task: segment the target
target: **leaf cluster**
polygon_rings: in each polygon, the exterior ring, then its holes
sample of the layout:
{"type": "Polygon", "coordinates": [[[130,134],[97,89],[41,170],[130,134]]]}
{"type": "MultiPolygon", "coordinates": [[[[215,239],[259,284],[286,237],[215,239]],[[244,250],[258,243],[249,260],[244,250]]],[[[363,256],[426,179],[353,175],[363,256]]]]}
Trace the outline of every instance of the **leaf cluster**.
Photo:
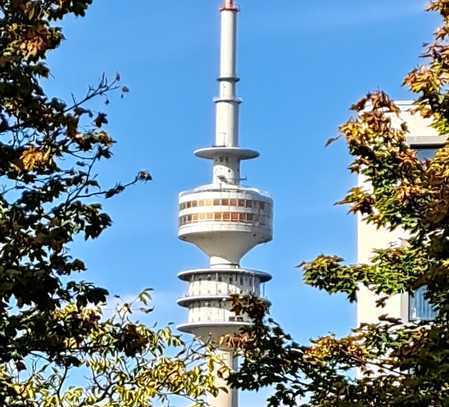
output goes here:
{"type": "MultiPolygon", "coordinates": [[[[130,90],[121,84],[120,76],[110,79],[104,76],[82,96],[74,96],[69,102],[47,94],[43,86],[44,81],[53,79],[46,61],[49,53],[62,44],[64,37],[61,26],[65,18],[71,16],[83,17],[93,0],[1,0],[0,5],[0,405],[16,407],[29,406],[59,407],[104,406],[149,406],[156,400],[167,405],[172,395],[186,397],[198,405],[206,391],[216,393],[210,369],[215,365],[208,348],[196,343],[186,344],[169,328],[150,328],[129,318],[133,307],[125,303],[109,317],[104,313],[109,291],[90,282],[82,280],[76,275],[88,269],[82,259],[71,256],[70,245],[75,239],[96,240],[113,222],[98,200],[113,198],[135,183],[150,181],[152,176],[146,171],[140,171],[133,180],[108,187],[103,187],[96,172],[98,162],[111,159],[115,141],[108,132],[108,115],[91,107],[99,105],[98,98],[108,104],[110,93],[120,92],[122,96],[130,90]],[[71,381],[72,373],[79,371],[75,376],[87,374],[87,382],[71,381]]],[[[140,295],[144,313],[151,313],[149,291],[140,295]]]]}
{"type": "Polygon", "coordinates": [[[365,222],[386,231],[396,231],[403,236],[402,242],[375,251],[369,263],[348,265],[339,256],[323,255],[301,265],[306,283],[331,294],[344,294],[351,302],[356,301],[359,289],[364,286],[379,296],[377,307],[383,307],[388,296],[403,293],[413,293],[418,287],[427,286],[427,298],[437,312],[437,317],[431,322],[412,321],[407,324],[384,315],[376,324],[363,324],[346,337],[338,338],[332,334],[313,340],[307,345],[299,345],[273,320],[268,317],[268,308],[255,298],[236,298],[236,310],[250,315],[255,323],[235,340],[244,356],[241,369],[230,377],[231,384],[239,388],[256,390],[271,385],[274,391],[268,402],[268,406],[408,406],[437,407],[449,405],[449,268],[449,147],[447,140],[449,133],[449,2],[445,0],[432,0],[427,10],[441,14],[442,24],[436,31],[432,43],[426,46],[424,54],[425,63],[407,74],[403,84],[415,95],[414,113],[430,121],[431,125],[441,136],[441,146],[431,160],[420,160],[407,140],[409,133],[398,106],[382,91],[372,92],[352,106],[353,116],[339,128],[339,136],[328,143],[344,137],[353,160],[348,170],[358,175],[366,187],[353,187],[338,204],[349,206],[349,212],[363,218],[365,222]]]}

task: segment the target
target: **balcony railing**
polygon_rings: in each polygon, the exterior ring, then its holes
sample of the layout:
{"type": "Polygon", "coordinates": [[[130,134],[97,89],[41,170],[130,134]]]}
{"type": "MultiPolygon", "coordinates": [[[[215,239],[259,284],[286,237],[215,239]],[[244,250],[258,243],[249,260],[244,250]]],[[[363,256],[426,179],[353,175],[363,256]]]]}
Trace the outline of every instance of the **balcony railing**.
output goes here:
{"type": "Polygon", "coordinates": [[[233,295],[251,295],[265,297],[265,284],[261,284],[259,290],[254,288],[250,289],[251,288],[246,288],[230,287],[224,290],[218,286],[214,289],[207,289],[203,291],[199,290],[194,292],[190,291],[185,292],[184,297],[185,298],[209,296],[226,297],[233,295]]]}

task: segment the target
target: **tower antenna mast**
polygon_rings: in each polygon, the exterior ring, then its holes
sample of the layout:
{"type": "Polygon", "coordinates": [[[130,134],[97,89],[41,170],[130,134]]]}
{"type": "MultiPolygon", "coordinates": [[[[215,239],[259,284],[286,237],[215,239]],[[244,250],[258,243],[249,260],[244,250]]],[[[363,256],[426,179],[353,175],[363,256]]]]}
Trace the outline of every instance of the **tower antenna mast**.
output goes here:
{"type": "Polygon", "coordinates": [[[239,10],[237,4],[236,6],[236,2],[233,0],[224,0],[224,4],[221,10],[225,9],[230,10],[234,10],[238,11],[239,10]]]}

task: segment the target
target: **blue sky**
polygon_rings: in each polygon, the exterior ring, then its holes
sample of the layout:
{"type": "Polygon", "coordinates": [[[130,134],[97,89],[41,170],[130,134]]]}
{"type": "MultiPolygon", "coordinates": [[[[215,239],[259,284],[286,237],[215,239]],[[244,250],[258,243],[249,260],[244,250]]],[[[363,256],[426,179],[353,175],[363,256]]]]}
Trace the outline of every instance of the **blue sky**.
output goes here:
{"type": "MultiPolygon", "coordinates": [[[[272,243],[257,248],[244,258],[243,265],[268,271],[274,275],[267,288],[275,318],[298,339],[305,340],[330,331],[345,335],[355,322],[355,309],[343,298],[330,296],[305,286],[295,265],[322,253],[338,255],[355,262],[355,220],[341,207],[332,206],[356,180],[345,170],[349,161],[343,142],[324,149],[326,139],[335,135],[337,126],[349,116],[348,107],[369,90],[383,88],[396,98],[403,99],[410,95],[401,86],[402,77],[418,63],[422,43],[429,40],[436,21],[435,17],[425,13],[423,0],[311,0],[240,0],[239,63],[239,93],[244,101],[241,119],[241,145],[260,150],[261,158],[244,164],[242,172],[249,184],[271,192],[275,201],[275,235],[272,243]]],[[[199,250],[177,240],[177,192],[209,182],[211,175],[210,163],[193,157],[192,152],[195,148],[211,145],[213,138],[213,98],[216,94],[216,81],[218,61],[218,0],[96,0],[85,19],[72,19],[65,24],[66,43],[49,58],[54,77],[46,86],[51,94],[67,97],[71,92],[80,95],[104,72],[113,76],[118,71],[131,91],[125,99],[113,98],[107,109],[110,121],[109,130],[118,142],[113,160],[99,168],[101,179],[107,183],[129,179],[140,169],[148,169],[154,177],[154,182],[133,188],[118,198],[104,203],[114,220],[114,225],[99,241],[76,245],[72,251],[86,259],[90,270],[82,278],[94,281],[125,297],[135,295],[145,287],[155,288],[155,318],[162,322],[182,322],[186,313],[176,305],[176,298],[182,295],[186,286],[175,277],[179,270],[207,266],[207,259],[199,250]]],[[[264,395],[243,394],[242,405],[263,406],[264,395]]]]}

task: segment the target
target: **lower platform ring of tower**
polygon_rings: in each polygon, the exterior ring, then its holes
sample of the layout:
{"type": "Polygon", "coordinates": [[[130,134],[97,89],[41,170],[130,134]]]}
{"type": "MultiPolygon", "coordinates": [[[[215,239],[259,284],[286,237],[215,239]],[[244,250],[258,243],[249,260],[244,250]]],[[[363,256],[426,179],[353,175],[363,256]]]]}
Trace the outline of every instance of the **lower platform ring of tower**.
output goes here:
{"type": "MultiPolygon", "coordinates": [[[[232,296],[228,295],[221,294],[217,295],[203,294],[205,295],[192,296],[188,296],[177,299],[177,304],[181,306],[189,309],[192,303],[201,302],[213,302],[224,303],[231,302],[232,296]]],[[[268,299],[259,297],[260,300],[264,301],[267,305],[271,305],[271,303],[268,299]]],[[[237,295],[236,293],[231,295],[237,295]]]]}
{"type": "Polygon", "coordinates": [[[180,327],[181,331],[193,333],[204,339],[210,336],[218,338],[221,332],[229,333],[236,332],[242,327],[252,323],[247,315],[236,314],[233,308],[232,297],[235,295],[256,297],[269,303],[265,296],[264,284],[272,278],[268,273],[246,270],[239,267],[212,267],[202,269],[190,270],[180,273],[180,278],[189,283],[184,296],[177,300],[179,305],[188,309],[188,322],[180,327]]]}
{"type": "Polygon", "coordinates": [[[242,328],[248,327],[252,324],[249,322],[211,322],[190,323],[185,323],[177,326],[178,330],[184,333],[192,334],[204,342],[213,341],[223,349],[227,349],[227,348],[220,339],[241,332],[242,328]]]}
{"type": "Polygon", "coordinates": [[[208,276],[212,272],[222,277],[225,276],[232,275],[240,277],[241,276],[252,276],[259,279],[260,283],[266,283],[272,279],[272,275],[264,271],[258,270],[249,269],[237,267],[233,268],[225,267],[214,267],[213,269],[209,268],[202,268],[185,270],[177,274],[179,279],[185,281],[190,282],[192,275],[197,277],[203,275],[208,276]]]}

